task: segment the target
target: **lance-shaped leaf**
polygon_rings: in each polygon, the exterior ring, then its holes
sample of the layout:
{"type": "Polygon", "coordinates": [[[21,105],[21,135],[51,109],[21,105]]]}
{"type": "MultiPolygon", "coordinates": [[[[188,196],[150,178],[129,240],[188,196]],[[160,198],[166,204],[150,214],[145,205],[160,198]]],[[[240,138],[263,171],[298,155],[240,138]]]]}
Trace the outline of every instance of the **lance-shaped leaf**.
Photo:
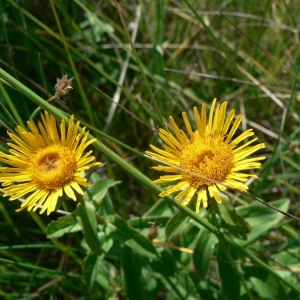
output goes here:
{"type": "Polygon", "coordinates": [[[65,216],[59,218],[55,221],[52,221],[48,226],[46,231],[47,233],[47,238],[51,239],[58,238],[62,236],[66,233],[76,232],[81,230],[80,226],[76,218],[74,212],[73,214],[65,216]]]}
{"type": "Polygon", "coordinates": [[[112,222],[105,226],[105,230],[108,236],[121,242],[124,242],[125,244],[141,254],[153,258],[158,256],[157,252],[151,241],[141,234],[129,225],[127,221],[117,217],[108,219],[112,222]]]}
{"type": "Polygon", "coordinates": [[[222,203],[218,203],[217,201],[214,201],[211,207],[222,219],[225,223],[225,226],[229,231],[230,229],[231,233],[240,238],[246,239],[246,238],[245,234],[250,232],[251,228],[247,221],[237,212],[231,204],[228,197],[226,195],[220,194],[221,200],[222,198],[222,203]],[[240,234],[242,235],[237,235],[240,234]]]}
{"type": "Polygon", "coordinates": [[[205,278],[211,257],[213,253],[214,249],[215,246],[218,241],[218,240],[216,236],[205,229],[201,229],[197,243],[193,253],[193,258],[194,266],[197,272],[202,279],[205,278]]]}
{"type": "Polygon", "coordinates": [[[76,210],[77,218],[82,228],[84,235],[86,241],[91,250],[95,253],[100,255],[101,253],[101,245],[98,237],[97,230],[97,224],[96,217],[95,208],[93,204],[89,202],[85,202],[85,206],[80,203],[79,203],[76,210]]]}
{"type": "Polygon", "coordinates": [[[188,218],[185,214],[180,211],[179,211],[170,219],[166,226],[165,232],[166,238],[167,239],[168,239],[182,228],[183,225],[185,225],[188,219],[188,218]]]}

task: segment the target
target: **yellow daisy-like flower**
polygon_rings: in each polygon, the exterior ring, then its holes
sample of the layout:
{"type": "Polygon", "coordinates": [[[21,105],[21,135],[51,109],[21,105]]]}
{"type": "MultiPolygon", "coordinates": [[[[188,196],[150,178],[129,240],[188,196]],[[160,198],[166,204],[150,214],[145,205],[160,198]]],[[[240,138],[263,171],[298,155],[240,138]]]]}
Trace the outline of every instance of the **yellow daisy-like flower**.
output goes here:
{"type": "Polygon", "coordinates": [[[254,134],[252,129],[247,130],[240,135],[234,138],[233,137],[242,119],[242,115],[239,115],[230,130],[230,124],[234,117],[235,111],[231,110],[227,118],[225,117],[227,102],[219,103],[215,109],[217,99],[214,99],[210,111],[207,124],[206,111],[206,105],[202,104],[201,113],[199,115],[198,109],[194,106],[194,115],[197,128],[194,132],[188,118],[185,112],[182,113],[184,121],[189,137],[179,128],[172,117],[169,118],[174,134],[164,129],[159,129],[159,135],[164,143],[163,150],[151,145],[150,146],[154,152],[146,151],[146,154],[153,158],[166,163],[166,165],[158,165],[152,169],[173,173],[177,175],[165,175],[154,181],[155,184],[167,184],[178,181],[163,191],[159,196],[163,197],[176,192],[180,192],[176,195],[175,200],[183,199],[182,205],[187,205],[195,194],[197,194],[196,211],[198,213],[202,202],[205,209],[208,205],[208,194],[221,204],[221,199],[219,195],[219,191],[224,191],[227,187],[244,191],[248,191],[248,187],[243,183],[250,177],[258,177],[252,174],[242,173],[240,171],[261,168],[261,163],[257,162],[266,158],[264,157],[246,158],[256,151],[265,147],[264,143],[248,146],[257,140],[257,137],[242,145],[238,146],[240,142],[254,134]]]}
{"type": "Polygon", "coordinates": [[[48,113],[41,114],[42,122],[39,122],[37,127],[32,119],[27,122],[31,132],[29,132],[20,126],[16,128],[16,134],[8,133],[11,138],[15,143],[9,143],[11,156],[0,151],[0,160],[11,167],[0,167],[0,182],[2,182],[4,196],[10,196],[9,200],[15,200],[29,193],[31,193],[21,205],[20,211],[26,208],[35,210],[42,204],[41,214],[47,210],[48,215],[56,209],[58,200],[64,193],[71,199],[76,200],[76,196],[73,190],[80,194],[84,194],[80,185],[88,187],[89,185],[86,178],[81,177],[81,173],[90,168],[102,164],[98,162],[90,163],[96,158],[90,155],[92,152],[83,153],[87,146],[96,141],[96,139],[88,140],[88,132],[85,133],[85,128],[78,134],[79,120],[74,126],[74,116],[70,116],[70,121],[68,125],[62,119],[59,135],[56,125],[56,119],[48,113]]]}

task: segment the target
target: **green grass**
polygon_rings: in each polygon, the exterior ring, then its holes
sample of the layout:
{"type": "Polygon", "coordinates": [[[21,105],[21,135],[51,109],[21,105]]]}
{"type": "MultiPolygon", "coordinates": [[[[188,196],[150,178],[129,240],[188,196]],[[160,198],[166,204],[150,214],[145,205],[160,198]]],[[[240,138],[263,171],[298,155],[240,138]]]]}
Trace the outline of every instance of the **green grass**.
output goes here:
{"type": "MultiPolygon", "coordinates": [[[[121,18],[112,1],[34,1],[7,0],[0,3],[0,102],[0,151],[7,152],[8,130],[14,130],[16,123],[24,126],[37,107],[48,110],[60,120],[74,114],[98,141],[94,145],[94,153],[104,165],[90,174],[89,180],[96,188],[85,195],[85,200],[96,206],[97,229],[85,221],[70,232],[66,219],[51,224],[64,214],[60,211],[47,216],[25,211],[16,213],[21,203],[0,196],[0,298],[13,299],[298,299],[299,292],[300,252],[299,222],[280,214],[244,195],[230,191],[229,201],[224,198],[224,206],[230,213],[229,222],[238,220],[229,202],[251,226],[251,232],[247,234],[244,221],[231,227],[216,214],[202,209],[199,215],[170,198],[162,199],[158,197],[159,188],[152,185],[151,181],[161,175],[150,167],[157,164],[143,156],[150,144],[161,145],[156,131],[171,114],[180,128],[185,128],[180,112],[185,111],[191,116],[193,106],[200,107],[203,102],[209,107],[214,97],[220,101],[228,101],[228,108],[245,115],[238,133],[250,128],[267,147],[258,153],[267,157],[260,170],[255,171],[259,178],[251,183],[248,192],[299,218],[300,125],[300,98],[298,92],[300,73],[298,19],[298,1],[162,1],[141,1],[135,6],[133,1],[119,1],[121,18]],[[51,105],[43,101],[53,96],[56,79],[67,73],[74,78],[73,90],[63,99],[66,103],[57,101],[51,105]],[[154,220],[158,226],[158,238],[164,245],[155,248],[146,237],[154,220]],[[62,227],[61,235],[57,233],[56,225],[62,227]]],[[[87,212],[73,201],[64,201],[61,210],[75,213],[84,221],[87,212]]],[[[76,218],[67,221],[76,224],[76,218]]]]}

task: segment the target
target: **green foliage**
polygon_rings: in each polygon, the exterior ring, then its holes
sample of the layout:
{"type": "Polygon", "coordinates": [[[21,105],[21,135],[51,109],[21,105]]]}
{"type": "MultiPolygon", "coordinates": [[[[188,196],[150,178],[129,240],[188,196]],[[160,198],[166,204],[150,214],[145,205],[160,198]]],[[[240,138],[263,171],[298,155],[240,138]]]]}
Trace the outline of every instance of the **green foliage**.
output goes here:
{"type": "Polygon", "coordinates": [[[29,117],[39,118],[35,110],[46,109],[58,118],[68,120],[71,113],[99,140],[90,147],[103,166],[86,171],[90,185],[80,201],[63,201],[62,209],[48,216],[16,211],[21,204],[17,201],[10,202],[0,194],[0,298],[13,299],[210,299],[299,299],[300,244],[299,223],[239,193],[221,195],[222,203],[215,203],[206,211],[203,207],[198,215],[193,212],[194,203],[185,208],[171,198],[158,199],[159,188],[150,182],[161,175],[150,168],[156,163],[144,157],[144,151],[149,149],[149,144],[159,145],[156,129],[171,114],[182,129],[181,111],[191,112],[193,107],[205,102],[209,106],[214,97],[228,101],[229,108],[245,115],[240,130],[253,128],[260,141],[266,143],[266,149],[259,153],[267,157],[260,170],[254,171],[258,178],[249,185],[249,192],[283,211],[299,215],[300,128],[299,123],[300,102],[297,91],[300,74],[298,23],[298,2],[250,1],[141,1],[119,1],[119,10],[109,1],[84,0],[40,2],[7,0],[0,2],[0,150],[7,153],[8,130],[13,131],[17,123],[25,127],[29,117]],[[56,80],[66,73],[75,78],[72,91],[60,101],[49,103],[45,101],[53,96],[56,80]],[[157,231],[157,238],[149,240],[148,234],[152,225],[157,231]]]}
{"type": "Polygon", "coordinates": [[[58,238],[62,236],[66,233],[76,232],[81,230],[79,223],[78,223],[74,212],[72,214],[62,217],[58,218],[57,221],[52,221],[49,225],[48,223],[47,232],[47,238],[51,239],[54,238],[58,238]]]}
{"type": "Polygon", "coordinates": [[[236,235],[238,233],[242,235],[237,235],[238,237],[246,239],[246,235],[244,234],[248,234],[251,230],[250,226],[249,225],[245,220],[233,207],[230,203],[229,199],[227,196],[220,194],[221,200],[222,198],[222,203],[218,203],[215,201],[212,206],[212,210],[216,212],[221,218],[225,223],[223,226],[228,229],[233,233],[233,231],[236,235]]]}
{"type": "Polygon", "coordinates": [[[219,275],[221,279],[222,290],[222,294],[225,299],[240,299],[240,289],[241,283],[240,283],[238,267],[233,259],[229,249],[224,244],[220,243],[218,247],[217,256],[219,275]]]}
{"type": "Polygon", "coordinates": [[[98,238],[97,225],[97,218],[95,208],[91,203],[87,202],[86,201],[84,205],[80,204],[79,202],[76,212],[77,218],[80,225],[86,241],[91,250],[96,254],[100,255],[102,253],[101,246],[100,242],[98,238]]]}
{"type": "Polygon", "coordinates": [[[217,244],[218,240],[215,235],[211,234],[208,230],[202,229],[199,234],[193,255],[193,263],[196,270],[201,279],[205,278],[206,275],[208,270],[209,264],[212,258],[212,253],[213,255],[215,245],[217,244]]]}
{"type": "Polygon", "coordinates": [[[165,234],[167,240],[175,233],[177,233],[184,228],[182,227],[185,226],[187,223],[188,218],[185,214],[180,211],[178,212],[172,216],[166,225],[165,234]]]}

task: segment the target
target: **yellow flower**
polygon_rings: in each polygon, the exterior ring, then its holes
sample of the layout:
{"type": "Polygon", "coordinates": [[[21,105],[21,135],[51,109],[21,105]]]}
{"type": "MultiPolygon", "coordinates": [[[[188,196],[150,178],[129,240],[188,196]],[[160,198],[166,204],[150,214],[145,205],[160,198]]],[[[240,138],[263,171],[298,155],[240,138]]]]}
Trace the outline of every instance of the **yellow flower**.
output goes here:
{"type": "Polygon", "coordinates": [[[248,129],[240,135],[234,138],[233,137],[242,119],[242,115],[238,116],[230,130],[229,131],[230,124],[234,117],[235,111],[231,110],[227,119],[225,117],[227,102],[217,105],[215,110],[216,99],[214,99],[209,113],[208,124],[206,117],[206,105],[202,104],[201,113],[199,114],[198,109],[194,106],[194,115],[197,129],[193,131],[187,116],[185,112],[182,113],[184,121],[189,137],[179,128],[172,117],[169,118],[174,134],[164,129],[159,129],[159,135],[164,143],[163,150],[151,145],[150,146],[154,152],[146,151],[146,154],[153,158],[166,163],[166,165],[160,165],[152,168],[161,171],[175,173],[175,175],[165,175],[154,181],[155,184],[169,184],[175,181],[173,185],[164,190],[159,196],[163,197],[176,192],[180,192],[176,195],[175,200],[183,199],[182,205],[187,205],[195,194],[197,194],[196,209],[198,213],[202,202],[204,208],[208,207],[208,195],[219,203],[221,203],[221,199],[219,195],[219,191],[224,191],[227,187],[244,191],[248,191],[248,187],[244,184],[250,176],[257,178],[257,176],[252,174],[242,173],[240,171],[260,168],[262,164],[258,162],[266,157],[246,158],[256,151],[265,147],[264,143],[248,146],[257,140],[257,137],[239,146],[239,143],[249,137],[254,135],[252,129],[248,129]]]}
{"type": "Polygon", "coordinates": [[[47,210],[48,215],[56,209],[58,200],[64,193],[71,199],[76,200],[76,196],[73,190],[80,194],[84,194],[80,186],[89,186],[86,179],[80,176],[84,171],[94,166],[101,165],[97,162],[90,163],[96,158],[90,155],[92,151],[83,154],[85,148],[97,139],[88,140],[88,132],[85,133],[85,128],[78,134],[79,121],[74,126],[74,116],[69,117],[71,118],[68,126],[63,119],[60,125],[60,135],[56,126],[56,119],[51,115],[46,112],[41,114],[42,122],[39,122],[37,127],[32,119],[27,122],[31,132],[28,132],[19,125],[16,129],[16,134],[8,133],[11,138],[15,143],[9,143],[11,156],[0,151],[0,160],[11,167],[0,167],[0,182],[2,182],[4,196],[10,196],[9,200],[14,200],[30,193],[17,212],[27,208],[34,211],[42,204],[41,214],[47,210]]]}

